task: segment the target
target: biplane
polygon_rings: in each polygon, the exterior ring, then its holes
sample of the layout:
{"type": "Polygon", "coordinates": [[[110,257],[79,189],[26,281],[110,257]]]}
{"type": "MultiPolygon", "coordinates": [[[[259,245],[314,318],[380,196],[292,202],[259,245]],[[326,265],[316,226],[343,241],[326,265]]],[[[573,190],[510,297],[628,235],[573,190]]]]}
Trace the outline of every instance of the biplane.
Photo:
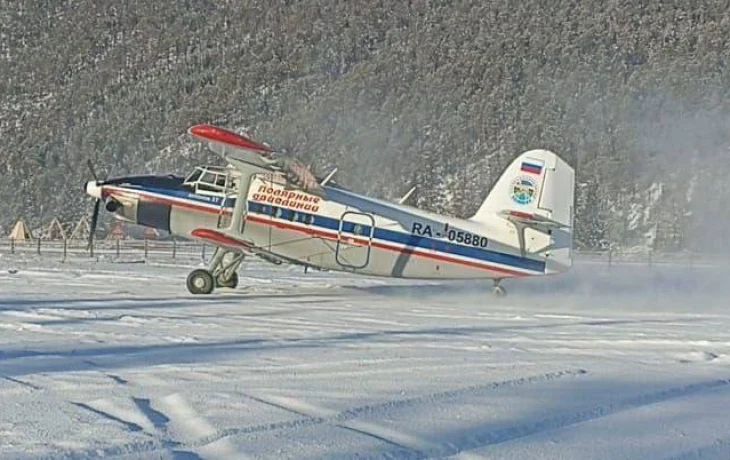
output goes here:
{"type": "Polygon", "coordinates": [[[225,166],[198,166],[186,177],[171,175],[148,175],[99,180],[89,163],[95,178],[84,186],[87,194],[96,199],[92,216],[90,243],[95,230],[101,205],[119,219],[216,246],[206,268],[194,269],[187,277],[187,289],[194,294],[210,294],[216,287],[235,288],[238,284],[237,270],[247,257],[258,257],[275,264],[296,264],[307,268],[385,277],[452,280],[457,279],[492,280],[495,295],[505,295],[503,279],[550,275],[565,272],[572,266],[574,171],[566,162],[548,150],[532,150],[519,155],[505,170],[474,215],[469,218],[448,217],[407,206],[408,194],[396,202],[364,196],[333,183],[334,171],[321,179],[295,158],[238,133],[210,125],[194,125],[187,132],[223,158],[225,166]]]}

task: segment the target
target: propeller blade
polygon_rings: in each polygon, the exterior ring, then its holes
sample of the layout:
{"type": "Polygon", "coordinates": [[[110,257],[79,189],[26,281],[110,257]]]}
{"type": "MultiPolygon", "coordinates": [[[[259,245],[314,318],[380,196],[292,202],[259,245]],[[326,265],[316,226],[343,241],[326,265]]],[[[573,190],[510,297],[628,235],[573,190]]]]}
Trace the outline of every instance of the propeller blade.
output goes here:
{"type": "Polygon", "coordinates": [[[100,210],[101,199],[96,199],[95,202],[91,221],[90,226],[90,230],[88,243],[88,247],[91,248],[93,247],[93,240],[97,225],[98,221],[99,210],[100,210]]]}
{"type": "Polygon", "coordinates": [[[99,179],[94,167],[90,159],[87,159],[87,166],[90,171],[92,175],[92,176],[96,182],[99,182],[99,179]]]}

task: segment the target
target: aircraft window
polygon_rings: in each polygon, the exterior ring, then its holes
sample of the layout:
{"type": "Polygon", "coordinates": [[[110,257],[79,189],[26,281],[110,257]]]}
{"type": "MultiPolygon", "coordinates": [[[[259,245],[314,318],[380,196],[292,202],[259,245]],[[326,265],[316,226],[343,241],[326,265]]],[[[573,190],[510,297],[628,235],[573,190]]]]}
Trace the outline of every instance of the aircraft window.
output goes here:
{"type": "Polygon", "coordinates": [[[283,214],[283,210],[280,208],[276,208],[275,215],[277,218],[281,218],[283,214]]]}
{"type": "Polygon", "coordinates": [[[201,170],[196,168],[187,178],[184,183],[192,183],[197,181],[201,175],[201,170]]]}
{"type": "Polygon", "coordinates": [[[289,217],[290,220],[293,221],[297,221],[298,219],[298,213],[294,212],[292,212],[289,217]]]}
{"type": "Polygon", "coordinates": [[[200,182],[210,184],[214,184],[215,182],[215,176],[214,174],[209,172],[205,172],[200,179],[200,182]]]}
{"type": "Polygon", "coordinates": [[[354,234],[357,235],[362,235],[362,227],[359,225],[355,225],[353,231],[354,234]]]}
{"type": "Polygon", "coordinates": [[[238,187],[238,183],[241,180],[225,168],[210,166],[198,167],[185,179],[184,184],[194,188],[196,192],[201,192],[216,194],[236,194],[238,187]]]}
{"type": "Polygon", "coordinates": [[[314,224],[314,221],[315,219],[313,215],[309,215],[306,220],[306,224],[307,223],[310,225],[314,224]]]}

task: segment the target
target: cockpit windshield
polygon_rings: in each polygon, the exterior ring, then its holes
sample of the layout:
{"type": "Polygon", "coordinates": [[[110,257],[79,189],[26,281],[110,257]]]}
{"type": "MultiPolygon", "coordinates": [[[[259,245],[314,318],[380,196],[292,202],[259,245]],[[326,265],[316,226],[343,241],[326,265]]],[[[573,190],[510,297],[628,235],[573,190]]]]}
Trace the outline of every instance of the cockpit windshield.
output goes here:
{"type": "Polygon", "coordinates": [[[193,184],[199,179],[203,171],[199,168],[197,168],[185,179],[184,184],[188,185],[193,184]]]}
{"type": "Polygon", "coordinates": [[[234,193],[237,191],[238,177],[232,169],[215,166],[202,166],[196,167],[194,171],[189,174],[185,180],[183,185],[191,187],[197,193],[221,195],[234,193]]]}

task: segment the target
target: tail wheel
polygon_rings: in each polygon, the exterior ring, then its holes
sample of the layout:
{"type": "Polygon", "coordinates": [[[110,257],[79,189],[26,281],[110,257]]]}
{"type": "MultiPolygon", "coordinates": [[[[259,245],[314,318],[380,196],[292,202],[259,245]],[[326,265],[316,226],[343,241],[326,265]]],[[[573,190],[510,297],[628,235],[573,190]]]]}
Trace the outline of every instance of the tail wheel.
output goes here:
{"type": "Polygon", "coordinates": [[[216,287],[232,288],[232,289],[237,287],[239,279],[238,278],[238,273],[234,272],[226,279],[224,279],[223,276],[218,276],[216,279],[216,287]]]}
{"type": "Polygon", "coordinates": [[[190,293],[195,294],[209,294],[215,289],[215,282],[213,276],[208,270],[200,269],[196,269],[189,274],[187,278],[187,287],[190,293]]]}
{"type": "Polygon", "coordinates": [[[499,298],[505,297],[507,294],[507,292],[505,288],[499,285],[496,285],[493,289],[494,295],[499,298]]]}
{"type": "Polygon", "coordinates": [[[494,286],[493,289],[494,296],[500,298],[507,296],[507,292],[505,288],[500,285],[501,279],[493,279],[494,286]]]}

